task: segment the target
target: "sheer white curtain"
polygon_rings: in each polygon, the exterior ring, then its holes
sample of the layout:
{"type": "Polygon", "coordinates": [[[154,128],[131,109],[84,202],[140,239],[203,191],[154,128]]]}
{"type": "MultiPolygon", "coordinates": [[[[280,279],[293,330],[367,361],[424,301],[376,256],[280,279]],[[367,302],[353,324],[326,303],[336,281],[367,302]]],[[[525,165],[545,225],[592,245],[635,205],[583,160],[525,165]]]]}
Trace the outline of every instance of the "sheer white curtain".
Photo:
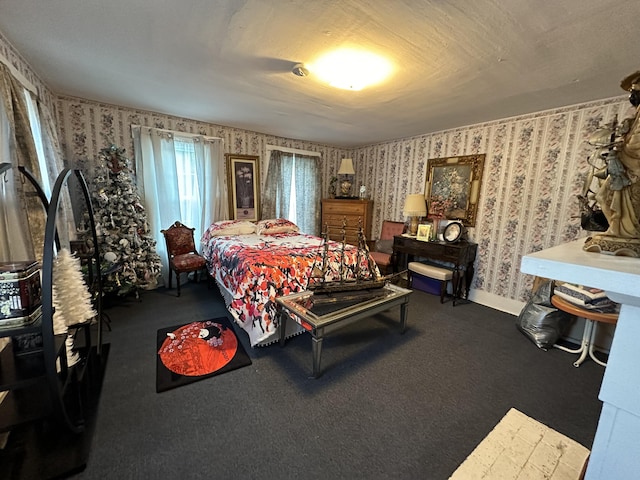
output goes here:
{"type": "Polygon", "coordinates": [[[194,234],[197,248],[202,234],[212,222],[228,218],[227,196],[224,180],[224,160],[222,139],[200,136],[182,136],[177,132],[145,127],[133,127],[137,184],[141,195],[144,200],[151,232],[157,243],[157,250],[163,265],[163,277],[167,279],[168,267],[166,246],[160,230],[168,228],[177,220],[196,230],[194,234]],[[189,143],[191,155],[182,148],[176,148],[176,142],[189,143]],[[190,174],[192,168],[196,175],[190,174]]]}
{"type": "Polygon", "coordinates": [[[195,178],[199,194],[197,207],[193,210],[200,214],[194,217],[191,226],[196,228],[195,232],[197,241],[212,222],[229,218],[228,213],[228,201],[225,178],[225,166],[222,139],[199,137],[188,138],[178,137],[178,141],[193,144],[195,169],[196,173],[195,178]]]}

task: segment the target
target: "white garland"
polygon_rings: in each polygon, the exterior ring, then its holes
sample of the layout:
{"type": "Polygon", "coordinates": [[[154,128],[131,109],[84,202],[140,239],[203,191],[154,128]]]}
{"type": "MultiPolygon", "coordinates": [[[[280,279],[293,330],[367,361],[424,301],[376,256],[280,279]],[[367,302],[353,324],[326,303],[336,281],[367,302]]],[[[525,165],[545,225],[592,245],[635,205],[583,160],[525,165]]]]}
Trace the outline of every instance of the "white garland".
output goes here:
{"type": "Polygon", "coordinates": [[[60,250],[54,262],[53,275],[53,283],[56,294],[55,293],[54,306],[57,314],[61,315],[64,319],[64,323],[66,326],[84,323],[97,316],[97,313],[93,307],[92,299],[83,277],[79,259],[71,254],[68,249],[64,248],[60,250]]]}
{"type": "MultiPolygon", "coordinates": [[[[62,334],[68,332],[68,326],[85,323],[96,317],[97,313],[93,307],[91,295],[84,280],[79,259],[73,256],[68,249],[62,248],[53,263],[53,280],[52,291],[54,312],[53,317],[53,330],[55,334],[62,334]]],[[[80,358],[77,353],[73,351],[73,336],[69,335],[66,340],[67,362],[69,366],[78,362],[80,358]]]]}

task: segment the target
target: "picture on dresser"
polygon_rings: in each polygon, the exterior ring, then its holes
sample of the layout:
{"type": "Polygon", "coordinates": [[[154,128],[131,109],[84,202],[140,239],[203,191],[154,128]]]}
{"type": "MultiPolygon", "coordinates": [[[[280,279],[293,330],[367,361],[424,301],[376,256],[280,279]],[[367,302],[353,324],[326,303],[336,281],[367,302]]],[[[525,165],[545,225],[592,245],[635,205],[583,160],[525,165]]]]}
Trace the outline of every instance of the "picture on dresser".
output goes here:
{"type": "Polygon", "coordinates": [[[429,216],[435,218],[460,220],[466,227],[475,226],[476,217],[485,159],[485,154],[432,159],[428,159],[427,170],[427,176],[425,189],[428,206],[429,216]]]}
{"type": "Polygon", "coordinates": [[[230,219],[235,220],[259,221],[259,216],[260,197],[259,186],[260,177],[259,170],[259,156],[242,155],[232,154],[225,154],[226,159],[227,177],[227,186],[229,194],[229,209],[230,219]]]}
{"type": "Polygon", "coordinates": [[[416,239],[418,240],[425,241],[430,241],[431,239],[431,233],[432,225],[430,224],[419,224],[418,226],[416,239]]]}

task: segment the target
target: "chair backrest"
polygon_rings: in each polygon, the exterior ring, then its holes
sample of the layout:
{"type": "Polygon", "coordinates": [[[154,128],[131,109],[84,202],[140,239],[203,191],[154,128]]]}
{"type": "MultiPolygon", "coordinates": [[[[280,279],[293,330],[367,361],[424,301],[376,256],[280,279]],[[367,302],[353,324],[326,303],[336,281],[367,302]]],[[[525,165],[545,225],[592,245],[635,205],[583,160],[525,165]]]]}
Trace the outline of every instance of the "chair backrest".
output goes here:
{"type": "Polygon", "coordinates": [[[160,231],[164,236],[167,248],[167,251],[170,257],[190,253],[197,253],[195,246],[194,233],[195,228],[190,228],[177,221],[168,229],[160,231]]]}
{"type": "Polygon", "coordinates": [[[384,220],[382,226],[380,240],[393,240],[394,236],[400,235],[404,232],[405,224],[404,222],[400,222],[384,220]]]}

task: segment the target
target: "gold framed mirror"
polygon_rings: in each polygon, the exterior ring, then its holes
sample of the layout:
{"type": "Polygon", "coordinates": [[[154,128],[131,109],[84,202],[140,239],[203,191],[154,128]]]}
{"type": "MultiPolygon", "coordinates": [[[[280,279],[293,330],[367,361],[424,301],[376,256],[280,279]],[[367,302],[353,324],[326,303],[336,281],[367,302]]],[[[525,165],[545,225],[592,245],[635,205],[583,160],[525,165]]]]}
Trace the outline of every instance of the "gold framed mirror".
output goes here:
{"type": "Polygon", "coordinates": [[[460,220],[467,227],[475,226],[477,210],[485,159],[485,154],[429,159],[427,165],[427,176],[425,188],[425,194],[428,204],[429,217],[444,219],[460,220]]]}

